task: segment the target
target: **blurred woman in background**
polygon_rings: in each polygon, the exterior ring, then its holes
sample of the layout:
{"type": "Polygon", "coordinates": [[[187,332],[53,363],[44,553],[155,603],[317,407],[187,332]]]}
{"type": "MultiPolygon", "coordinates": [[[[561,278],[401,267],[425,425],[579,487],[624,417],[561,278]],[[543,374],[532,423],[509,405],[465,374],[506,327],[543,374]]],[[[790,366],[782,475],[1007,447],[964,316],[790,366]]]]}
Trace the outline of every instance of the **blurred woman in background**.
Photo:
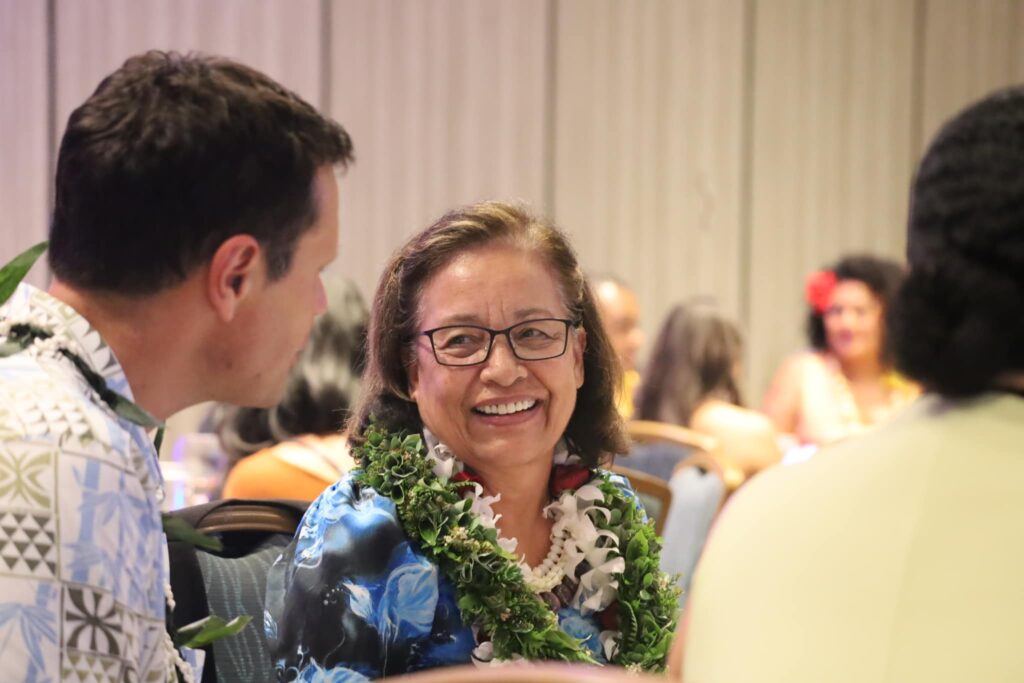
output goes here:
{"type": "Polygon", "coordinates": [[[224,485],[223,498],[275,498],[312,500],[354,466],[343,430],[352,406],[359,396],[365,353],[368,311],[360,292],[351,281],[335,276],[323,275],[323,281],[327,298],[327,311],[317,319],[306,347],[291,372],[284,399],[272,409],[230,408],[223,420],[220,435],[222,447],[234,462],[224,485]]]}
{"type": "Polygon", "coordinates": [[[790,357],[778,372],[764,400],[763,409],[780,432],[792,434],[803,444],[821,444],[834,442],[878,424],[912,401],[919,393],[918,388],[895,371],[885,328],[885,314],[903,279],[903,269],[895,262],[871,256],[846,256],[832,268],[814,273],[808,279],[806,293],[809,306],[808,331],[811,350],[790,357]]]}
{"type": "Polygon", "coordinates": [[[742,355],[742,339],[737,327],[707,303],[697,301],[678,305],[670,311],[659,332],[636,398],[636,418],[677,424],[714,437],[720,444],[716,454],[748,476],[779,460],[781,456],[772,423],[761,414],[743,407],[738,378],[742,355]]]}

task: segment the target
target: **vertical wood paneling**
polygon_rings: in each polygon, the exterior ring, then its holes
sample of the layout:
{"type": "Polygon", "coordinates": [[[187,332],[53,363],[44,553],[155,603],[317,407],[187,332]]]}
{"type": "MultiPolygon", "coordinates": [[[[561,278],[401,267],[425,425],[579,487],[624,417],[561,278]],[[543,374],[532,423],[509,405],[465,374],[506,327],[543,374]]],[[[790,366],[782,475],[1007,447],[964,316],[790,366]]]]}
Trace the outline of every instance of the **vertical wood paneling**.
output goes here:
{"type": "Polygon", "coordinates": [[[924,51],[921,137],[918,142],[921,152],[944,121],[978,98],[999,87],[1024,83],[1024,0],[976,0],[972,3],[953,0],[926,0],[924,12],[924,51]]]}
{"type": "Polygon", "coordinates": [[[126,58],[149,49],[200,51],[231,57],[263,71],[316,105],[320,105],[320,0],[57,0],[57,135],[61,134],[71,111],[89,95],[103,77],[121,65],[126,58]]]}
{"type": "Polygon", "coordinates": [[[388,255],[409,235],[427,225],[446,210],[468,202],[489,198],[522,199],[543,212],[545,193],[545,149],[549,131],[546,118],[548,65],[548,0],[532,0],[510,3],[445,0],[427,3],[414,0],[335,0],[332,5],[331,114],[346,126],[354,139],[357,161],[341,185],[342,238],[338,268],[355,280],[367,293],[372,293],[388,255]]]}
{"type": "MultiPolygon", "coordinates": [[[[26,248],[45,239],[48,231],[48,197],[49,191],[48,134],[47,20],[46,3],[35,0],[0,0],[0,227],[0,264],[5,263],[26,248]]],[[[38,286],[46,285],[46,266],[39,262],[27,279],[38,286]]]]}
{"type": "Polygon", "coordinates": [[[802,286],[806,274],[845,253],[866,251],[902,258],[908,187],[914,161],[912,149],[913,109],[914,3],[909,0],[835,0],[831,2],[809,2],[802,0],[763,0],[757,4],[752,155],[750,318],[748,325],[751,387],[758,396],[783,357],[804,345],[803,321],[806,314],[802,286]]]}
{"type": "Polygon", "coordinates": [[[641,304],[643,325],[651,338],[667,309],[681,299],[699,294],[713,295],[727,314],[737,315],[740,308],[740,274],[745,4],[739,0],[671,0],[631,3],[608,0],[559,0],[557,7],[557,84],[555,154],[555,206],[557,221],[573,235],[585,266],[592,272],[613,272],[633,284],[641,304]]]}

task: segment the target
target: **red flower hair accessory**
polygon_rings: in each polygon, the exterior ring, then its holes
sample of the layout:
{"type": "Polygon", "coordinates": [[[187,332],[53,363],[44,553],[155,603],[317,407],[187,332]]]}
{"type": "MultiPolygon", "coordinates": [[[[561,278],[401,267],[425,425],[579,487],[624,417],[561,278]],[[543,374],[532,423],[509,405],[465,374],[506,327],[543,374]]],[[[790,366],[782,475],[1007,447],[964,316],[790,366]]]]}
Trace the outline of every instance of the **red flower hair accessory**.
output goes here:
{"type": "Polygon", "coordinates": [[[816,313],[823,314],[830,304],[832,294],[837,282],[835,273],[828,270],[821,270],[810,274],[806,280],[805,291],[805,298],[816,313]]]}

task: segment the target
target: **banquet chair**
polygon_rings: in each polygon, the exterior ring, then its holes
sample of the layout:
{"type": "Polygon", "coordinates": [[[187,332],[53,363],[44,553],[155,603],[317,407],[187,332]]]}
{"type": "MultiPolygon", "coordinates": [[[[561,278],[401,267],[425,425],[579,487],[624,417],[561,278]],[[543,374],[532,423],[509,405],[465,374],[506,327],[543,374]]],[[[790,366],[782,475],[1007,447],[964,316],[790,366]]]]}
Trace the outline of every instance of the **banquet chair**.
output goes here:
{"type": "Polygon", "coordinates": [[[672,500],[672,493],[667,483],[663,480],[650,474],[619,465],[614,465],[611,470],[627,478],[649,517],[654,521],[656,533],[661,534],[672,500]]]}
{"type": "Polygon", "coordinates": [[[679,425],[647,420],[633,420],[626,423],[627,432],[633,444],[630,454],[624,456],[623,465],[644,471],[668,480],[675,466],[690,454],[702,452],[718,463],[717,469],[726,485],[726,497],[735,490],[747,479],[743,470],[727,460],[721,452],[716,438],[679,425]]]}
{"type": "Polygon", "coordinates": [[[626,423],[627,432],[631,440],[635,443],[669,442],[691,450],[700,450],[710,454],[717,448],[717,441],[712,437],[678,425],[650,420],[631,420],[626,423]]]}
{"type": "Polygon", "coordinates": [[[674,502],[667,512],[662,534],[663,538],[663,549],[661,557],[661,569],[671,575],[679,575],[678,585],[683,591],[681,604],[685,602],[685,596],[712,525],[728,494],[728,488],[720,463],[704,451],[695,451],[678,463],[668,483],[674,502]]]}
{"type": "Polygon", "coordinates": [[[205,647],[206,659],[202,679],[203,683],[222,681],[268,681],[272,679],[272,667],[263,626],[263,614],[267,572],[284,547],[290,542],[309,502],[300,501],[229,499],[177,510],[169,515],[181,518],[198,531],[222,540],[224,548],[218,552],[207,550],[179,540],[168,543],[171,587],[177,604],[173,616],[174,626],[178,628],[213,614],[229,620],[246,614],[253,620],[236,635],[220,639],[205,647]]]}

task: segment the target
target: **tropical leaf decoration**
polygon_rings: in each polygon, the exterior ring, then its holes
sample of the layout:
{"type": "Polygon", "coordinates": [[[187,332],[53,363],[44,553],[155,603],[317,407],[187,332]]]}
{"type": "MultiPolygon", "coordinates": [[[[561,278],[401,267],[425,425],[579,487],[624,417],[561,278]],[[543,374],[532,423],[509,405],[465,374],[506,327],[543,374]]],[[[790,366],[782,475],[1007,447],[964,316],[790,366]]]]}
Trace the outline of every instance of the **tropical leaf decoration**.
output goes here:
{"type": "Polygon", "coordinates": [[[44,241],[26,250],[13,259],[0,270],[0,306],[7,301],[38,259],[48,247],[48,242],[44,241]]]}

